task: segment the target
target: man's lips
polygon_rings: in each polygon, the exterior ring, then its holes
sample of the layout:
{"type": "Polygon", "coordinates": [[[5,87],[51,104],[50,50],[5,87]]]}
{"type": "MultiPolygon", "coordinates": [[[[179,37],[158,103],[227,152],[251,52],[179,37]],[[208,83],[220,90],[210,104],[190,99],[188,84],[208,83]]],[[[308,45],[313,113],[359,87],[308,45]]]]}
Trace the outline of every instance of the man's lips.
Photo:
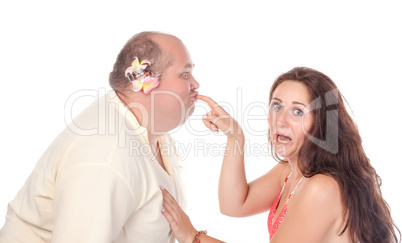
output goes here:
{"type": "Polygon", "coordinates": [[[198,101],[197,100],[197,98],[196,98],[199,92],[195,91],[190,95],[190,99],[194,102],[198,101]]]}

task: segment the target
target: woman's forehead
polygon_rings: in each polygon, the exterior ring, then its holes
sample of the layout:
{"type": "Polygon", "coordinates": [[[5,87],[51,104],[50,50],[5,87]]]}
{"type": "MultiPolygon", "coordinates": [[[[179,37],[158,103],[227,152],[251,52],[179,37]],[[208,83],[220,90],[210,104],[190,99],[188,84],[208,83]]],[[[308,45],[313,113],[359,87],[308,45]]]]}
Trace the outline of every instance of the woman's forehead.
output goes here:
{"type": "Polygon", "coordinates": [[[278,99],[285,103],[299,102],[307,105],[310,101],[310,96],[308,88],[303,83],[295,81],[287,80],[289,81],[285,81],[278,85],[273,94],[272,98],[278,99]]]}

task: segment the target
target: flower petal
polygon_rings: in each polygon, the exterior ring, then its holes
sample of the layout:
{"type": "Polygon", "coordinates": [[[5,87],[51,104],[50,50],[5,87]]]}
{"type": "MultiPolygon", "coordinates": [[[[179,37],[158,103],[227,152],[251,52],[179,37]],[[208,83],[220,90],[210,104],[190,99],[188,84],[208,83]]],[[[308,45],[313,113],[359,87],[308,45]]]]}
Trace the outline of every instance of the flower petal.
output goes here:
{"type": "Polygon", "coordinates": [[[140,64],[137,57],[135,57],[134,62],[133,60],[132,65],[133,67],[140,64]]]}
{"type": "Polygon", "coordinates": [[[147,60],[144,60],[139,64],[143,65],[141,64],[146,64],[151,65],[151,62],[147,60]]]}
{"type": "Polygon", "coordinates": [[[136,92],[140,91],[143,87],[143,83],[142,81],[137,79],[137,80],[132,81],[133,91],[136,92]]]}
{"type": "Polygon", "coordinates": [[[149,94],[148,93],[159,85],[159,79],[157,78],[152,78],[148,76],[144,81],[143,86],[143,90],[145,94],[149,94]]]}

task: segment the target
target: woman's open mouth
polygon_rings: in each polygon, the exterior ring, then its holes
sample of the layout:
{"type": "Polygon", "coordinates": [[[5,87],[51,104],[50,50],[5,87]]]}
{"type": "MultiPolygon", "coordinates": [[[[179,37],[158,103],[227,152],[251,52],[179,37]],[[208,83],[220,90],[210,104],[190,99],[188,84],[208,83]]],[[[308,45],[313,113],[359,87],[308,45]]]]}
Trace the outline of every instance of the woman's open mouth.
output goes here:
{"type": "Polygon", "coordinates": [[[276,142],[281,144],[285,145],[291,142],[292,139],[290,137],[280,134],[276,134],[276,142]]]}

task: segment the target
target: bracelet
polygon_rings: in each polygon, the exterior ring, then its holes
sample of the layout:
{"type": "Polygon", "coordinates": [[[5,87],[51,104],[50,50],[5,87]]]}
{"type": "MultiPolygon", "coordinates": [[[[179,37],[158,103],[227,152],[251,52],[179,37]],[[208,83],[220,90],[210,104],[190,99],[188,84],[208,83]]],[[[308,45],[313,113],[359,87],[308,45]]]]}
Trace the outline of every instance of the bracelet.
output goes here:
{"type": "Polygon", "coordinates": [[[195,236],[192,242],[193,243],[200,243],[200,240],[198,238],[201,234],[205,234],[206,236],[207,232],[206,230],[201,230],[203,231],[199,231],[195,236]]]}

